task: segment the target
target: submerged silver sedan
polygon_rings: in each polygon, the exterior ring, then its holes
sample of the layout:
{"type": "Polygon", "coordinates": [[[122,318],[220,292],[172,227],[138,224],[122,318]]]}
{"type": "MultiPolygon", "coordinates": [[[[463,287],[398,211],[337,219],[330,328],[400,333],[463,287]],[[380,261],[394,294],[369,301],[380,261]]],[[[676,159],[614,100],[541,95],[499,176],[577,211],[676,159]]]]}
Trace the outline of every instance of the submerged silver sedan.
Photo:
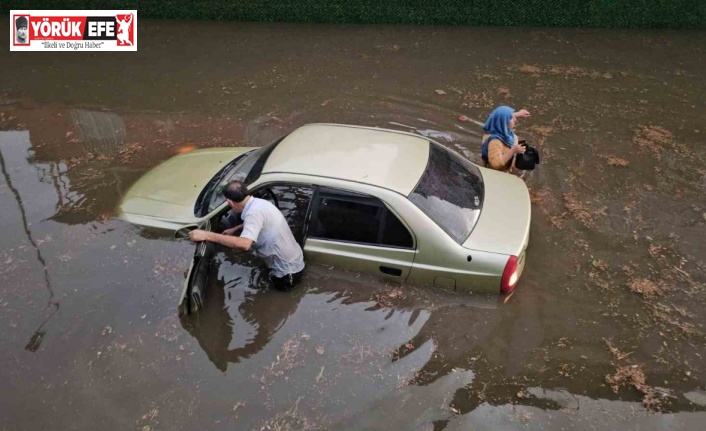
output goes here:
{"type": "MultiPolygon", "coordinates": [[[[427,138],[394,130],[334,124],[311,124],[302,127],[264,147],[206,149],[175,156],[146,174],[125,195],[120,207],[122,218],[134,224],[180,236],[197,227],[219,232],[236,222],[220,189],[230,180],[239,179],[247,183],[254,196],[269,200],[283,212],[298,242],[303,246],[306,262],[334,265],[377,274],[388,279],[441,286],[445,288],[508,294],[515,289],[524,267],[531,215],[528,189],[522,180],[512,175],[479,167],[458,154],[427,138]]],[[[189,313],[201,307],[210,260],[216,245],[202,242],[197,247],[179,307],[180,313],[189,313]]]]}

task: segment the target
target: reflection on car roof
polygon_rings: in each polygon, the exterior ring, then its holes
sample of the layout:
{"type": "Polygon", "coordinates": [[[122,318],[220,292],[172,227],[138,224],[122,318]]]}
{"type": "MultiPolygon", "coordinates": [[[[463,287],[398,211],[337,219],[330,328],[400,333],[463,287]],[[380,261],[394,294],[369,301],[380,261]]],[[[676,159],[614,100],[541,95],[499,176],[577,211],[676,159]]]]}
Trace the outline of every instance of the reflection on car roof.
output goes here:
{"type": "Polygon", "coordinates": [[[426,168],[429,156],[429,142],[426,138],[403,132],[384,129],[331,124],[314,124],[301,127],[285,138],[270,155],[263,169],[263,173],[282,172],[328,177],[364,183],[393,190],[406,196],[412,191],[426,168]]]}

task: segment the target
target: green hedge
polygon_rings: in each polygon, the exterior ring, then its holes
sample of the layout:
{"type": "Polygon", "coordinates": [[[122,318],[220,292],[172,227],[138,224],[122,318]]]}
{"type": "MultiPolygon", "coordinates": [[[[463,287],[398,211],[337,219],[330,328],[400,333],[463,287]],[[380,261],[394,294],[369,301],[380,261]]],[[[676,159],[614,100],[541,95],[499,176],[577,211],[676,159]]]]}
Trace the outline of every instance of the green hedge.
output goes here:
{"type": "Polygon", "coordinates": [[[286,22],[399,24],[491,26],[540,26],[630,28],[677,28],[706,29],[706,0],[441,0],[437,1],[421,0],[192,0],[107,0],[98,2],[94,0],[7,0],[2,2],[0,13],[8,14],[11,9],[137,9],[140,18],[154,18],[286,22]]]}

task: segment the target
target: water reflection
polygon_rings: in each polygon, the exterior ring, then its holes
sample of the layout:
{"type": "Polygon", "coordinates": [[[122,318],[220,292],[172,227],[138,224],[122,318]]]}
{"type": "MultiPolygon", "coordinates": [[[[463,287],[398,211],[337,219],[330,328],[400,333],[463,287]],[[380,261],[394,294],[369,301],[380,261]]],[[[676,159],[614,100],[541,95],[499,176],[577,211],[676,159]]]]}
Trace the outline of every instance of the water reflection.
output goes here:
{"type": "MultiPolygon", "coordinates": [[[[144,173],[144,169],[129,166],[129,162],[133,160],[142,147],[135,143],[128,144],[127,128],[123,117],[113,112],[72,109],[65,112],[50,112],[45,115],[64,120],[41,123],[41,127],[32,127],[29,132],[41,143],[31,153],[30,160],[39,174],[39,180],[52,185],[57,197],[54,214],[46,218],[65,224],[85,224],[93,221],[97,218],[107,218],[113,211],[119,196],[125,193],[131,183],[144,173]]],[[[140,118],[136,128],[140,129],[144,120],[140,118]]]]}
{"type": "Polygon", "coordinates": [[[284,293],[269,288],[265,271],[241,254],[220,252],[215,258],[212,267],[213,282],[209,284],[204,308],[194,315],[182,316],[182,325],[198,342],[210,362],[224,373],[232,363],[241,367],[235,375],[255,369],[253,377],[262,391],[282,405],[287,405],[287,394],[299,393],[311,383],[321,395],[296,406],[300,413],[315,405],[320,414],[319,421],[332,429],[376,429],[390,423],[399,429],[408,429],[412,426],[424,429],[454,418],[452,406],[456,395],[473,382],[475,373],[467,369],[464,355],[488,340],[494,326],[488,322],[497,310],[497,297],[472,297],[450,293],[424,294],[425,288],[405,290],[403,303],[395,304],[387,302],[396,286],[377,281],[375,277],[314,265],[309,266],[301,285],[292,292],[284,293]],[[460,325],[475,335],[471,338],[449,329],[460,325]]]}
{"type": "Polygon", "coordinates": [[[445,424],[454,417],[453,397],[458,390],[470,384],[473,380],[475,375],[472,371],[456,369],[426,386],[408,386],[405,390],[394,393],[372,402],[352,417],[347,420],[338,423],[331,429],[358,430],[383,429],[416,429],[420,430],[435,429],[445,424]]]}
{"type": "Polygon", "coordinates": [[[77,109],[71,110],[71,117],[75,128],[78,132],[78,137],[84,144],[87,150],[97,154],[112,154],[119,150],[119,148],[125,144],[127,136],[125,124],[120,116],[111,112],[100,112],[77,109]]]}
{"type": "Polygon", "coordinates": [[[22,132],[0,132],[0,170],[7,185],[14,197],[21,217],[22,227],[27,240],[35,251],[37,261],[42,268],[44,277],[44,284],[48,294],[47,307],[51,311],[34,332],[25,347],[27,351],[35,352],[40,346],[46,334],[44,327],[59,309],[59,302],[54,299],[54,291],[46,262],[30,228],[26,208],[19,191],[13,183],[8,166],[12,167],[14,171],[32,169],[32,166],[26,162],[31,148],[28,131],[22,132]]]}
{"type": "Polygon", "coordinates": [[[270,288],[266,269],[256,266],[244,259],[238,259],[241,263],[232,263],[224,253],[219,253],[212,263],[212,271],[203,309],[193,315],[185,315],[180,318],[183,327],[198,340],[199,344],[213,364],[220,370],[225,372],[229,363],[238,363],[243,359],[249,358],[263,349],[291,314],[295,312],[304,293],[302,289],[296,289],[288,295],[270,288]]]}
{"type": "Polygon", "coordinates": [[[694,430],[703,429],[704,413],[690,412],[683,412],[671,414],[653,414],[634,402],[595,399],[584,395],[570,393],[562,389],[547,389],[534,387],[527,390],[529,397],[556,403],[558,409],[547,409],[528,405],[506,404],[495,405],[484,403],[468,413],[456,416],[447,425],[445,429],[449,431],[464,430],[582,430],[590,429],[605,430],[638,430],[642,431],[661,430],[694,430]]]}
{"type": "MultiPolygon", "coordinates": [[[[633,423],[625,418],[625,412],[633,410],[642,429],[680,429],[694,425],[698,415],[685,412],[653,416],[638,403],[591,398],[556,386],[552,378],[531,377],[521,381],[509,381],[502,369],[506,359],[515,355],[516,347],[506,345],[497,337],[504,324],[497,297],[477,297],[405,285],[401,302],[386,303],[384,298],[397,288],[358,274],[311,265],[300,289],[285,294],[271,289],[256,261],[243,260],[243,255],[221,253],[215,258],[213,271],[216,281],[210,285],[204,309],[190,320],[182,320],[183,327],[194,337],[215,367],[225,372],[231,363],[242,367],[233,376],[254,369],[251,379],[267,400],[283,409],[269,425],[300,423],[309,415],[316,419],[309,422],[328,429],[378,429],[391,426],[396,429],[578,429],[572,418],[580,417],[583,422],[595,421],[600,429],[616,429],[633,423]],[[475,392],[490,383],[496,387],[487,399],[479,398],[475,392]],[[305,394],[309,389],[316,392],[305,398],[292,399],[290,394],[305,394]]],[[[703,395],[695,390],[686,397],[697,405],[703,395]]],[[[541,344],[529,344],[522,349],[540,350],[541,344]]]]}

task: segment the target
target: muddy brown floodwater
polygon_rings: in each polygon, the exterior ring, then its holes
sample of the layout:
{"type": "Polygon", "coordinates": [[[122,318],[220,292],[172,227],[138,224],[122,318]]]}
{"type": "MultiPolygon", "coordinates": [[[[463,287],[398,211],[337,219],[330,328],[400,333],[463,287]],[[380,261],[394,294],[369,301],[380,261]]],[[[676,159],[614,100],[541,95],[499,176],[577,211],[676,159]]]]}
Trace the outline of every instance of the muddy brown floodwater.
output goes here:
{"type": "MultiPolygon", "coordinates": [[[[706,419],[705,323],[706,187],[706,32],[302,25],[142,21],[137,53],[0,53],[0,312],[0,428],[10,430],[62,429],[219,430],[417,429],[421,430],[576,429],[701,430],[706,419]],[[121,195],[146,171],[184,149],[223,146],[259,146],[307,122],[336,122],[393,128],[422,134],[476,160],[482,131],[477,124],[499,103],[528,108],[533,116],[519,124],[518,133],[541,149],[542,165],[525,177],[533,202],[530,246],[521,285],[505,305],[494,299],[412,285],[396,285],[346,270],[310,265],[300,288],[287,294],[269,289],[259,261],[223,249],[215,256],[204,312],[180,321],[175,308],[194,247],[188,243],[148,235],[114,217],[121,195]]],[[[7,32],[0,32],[0,46],[8,46],[7,32]]]]}

